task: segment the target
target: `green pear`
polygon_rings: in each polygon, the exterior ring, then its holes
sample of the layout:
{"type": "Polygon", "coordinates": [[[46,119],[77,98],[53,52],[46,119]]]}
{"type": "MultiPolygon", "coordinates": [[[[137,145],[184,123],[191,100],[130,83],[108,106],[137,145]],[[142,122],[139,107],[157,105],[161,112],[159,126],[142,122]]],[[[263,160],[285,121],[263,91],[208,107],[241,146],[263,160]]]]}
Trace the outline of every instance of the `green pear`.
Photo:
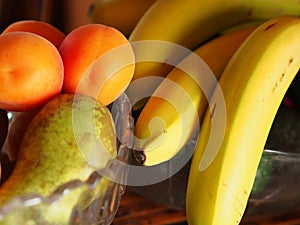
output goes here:
{"type": "MultiPolygon", "coordinates": [[[[65,183],[72,180],[78,180],[85,181],[96,170],[105,167],[110,159],[115,159],[117,152],[115,129],[110,110],[99,102],[87,96],[82,95],[62,94],[51,100],[37,113],[28,126],[21,142],[15,167],[11,175],[0,188],[0,207],[16,196],[22,196],[35,193],[45,196],[50,195],[56,188],[65,183]]],[[[63,208],[57,208],[56,214],[63,208]]]]}

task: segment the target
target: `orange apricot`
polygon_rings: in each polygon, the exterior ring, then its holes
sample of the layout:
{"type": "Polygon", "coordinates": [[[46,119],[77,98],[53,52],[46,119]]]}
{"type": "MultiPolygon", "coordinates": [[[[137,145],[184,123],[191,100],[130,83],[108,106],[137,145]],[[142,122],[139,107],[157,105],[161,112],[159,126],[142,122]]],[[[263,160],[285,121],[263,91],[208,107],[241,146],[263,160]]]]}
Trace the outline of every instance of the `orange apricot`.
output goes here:
{"type": "Polygon", "coordinates": [[[133,50],[127,38],[118,30],[114,28],[100,24],[86,24],[78,27],[74,29],[66,36],[61,45],[59,50],[63,60],[64,66],[64,75],[63,92],[68,93],[79,93],[91,96],[106,105],[110,104],[124,92],[132,79],[135,67],[133,50]]]}
{"type": "Polygon", "coordinates": [[[25,111],[34,109],[40,107],[53,97],[61,93],[63,78],[63,63],[61,57],[57,48],[46,39],[38,35],[27,32],[11,32],[0,35],[0,91],[0,108],[9,111],[25,111]]]}
{"type": "Polygon", "coordinates": [[[48,40],[58,48],[65,37],[66,35],[60,30],[51,24],[43,21],[33,20],[20,20],[22,21],[17,21],[11,24],[1,33],[5,33],[17,31],[24,31],[33,33],[41,36],[47,39],[48,40]]]}

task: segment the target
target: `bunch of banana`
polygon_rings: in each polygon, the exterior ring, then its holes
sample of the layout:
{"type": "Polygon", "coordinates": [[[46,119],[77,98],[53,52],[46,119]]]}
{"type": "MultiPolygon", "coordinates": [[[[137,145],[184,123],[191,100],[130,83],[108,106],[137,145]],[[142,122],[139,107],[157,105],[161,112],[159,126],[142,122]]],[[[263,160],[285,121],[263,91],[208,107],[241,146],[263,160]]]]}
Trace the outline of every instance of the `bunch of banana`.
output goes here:
{"type": "MultiPolygon", "coordinates": [[[[277,16],[286,14],[293,15],[300,15],[300,5],[298,0],[211,0],[207,1],[203,0],[188,0],[184,1],[180,0],[157,0],[143,15],[129,36],[130,42],[137,42],[147,40],[154,40],[175,43],[193,50],[198,46],[211,38],[221,30],[240,23],[252,20],[265,20],[277,16]]],[[[172,68],[169,64],[170,61],[180,61],[186,56],[178,54],[175,49],[171,46],[162,50],[160,45],[154,46],[144,44],[134,49],[138,61],[133,80],[149,76],[164,76],[169,73],[172,68]],[[140,62],[139,58],[143,58],[147,54],[152,54],[152,58],[158,60],[150,62],[151,61],[140,62]]],[[[157,87],[158,84],[149,82],[147,85],[142,86],[140,91],[145,91],[148,87],[150,92],[157,87]]],[[[140,106],[136,106],[135,109],[139,109],[144,105],[141,102],[140,106]]]]}
{"type": "Polygon", "coordinates": [[[152,166],[168,160],[175,156],[182,148],[196,133],[199,129],[199,125],[207,105],[207,98],[209,98],[216,84],[217,80],[231,57],[236,50],[245,39],[257,26],[244,27],[217,37],[199,47],[193,52],[181,61],[166,77],[159,85],[142,110],[137,120],[135,127],[135,136],[140,139],[135,141],[135,147],[134,145],[136,159],[141,161],[146,166],[152,166]],[[207,63],[203,67],[201,63],[207,63]],[[205,86],[204,92],[201,86],[205,86]]]}
{"type": "MultiPolygon", "coordinates": [[[[300,5],[298,0],[172,0],[155,0],[146,7],[138,9],[141,14],[128,22],[123,19],[111,19],[106,23],[120,29],[127,35],[132,44],[136,59],[135,73],[132,84],[140,80],[140,85],[130,85],[126,92],[128,96],[136,104],[132,110],[140,110],[135,126],[134,155],[139,162],[146,166],[153,166],[173,158],[194,135],[198,133],[198,140],[193,157],[188,183],[186,210],[189,225],[228,225],[239,224],[245,209],[268,134],[278,108],[286,91],[299,69],[300,63],[300,5]],[[149,101],[135,101],[136,95],[143,96],[148,95],[149,101]],[[187,51],[178,51],[178,45],[187,51]],[[127,29],[123,22],[131,25],[127,29]]],[[[127,2],[135,0],[107,0],[108,5],[112,2],[127,2]]],[[[92,15],[98,18],[96,3],[92,15]]],[[[130,7],[141,7],[136,3],[130,3],[130,7]]],[[[126,11],[125,5],[119,12],[123,15],[126,11]]],[[[109,14],[116,14],[107,8],[105,11],[109,14]]],[[[104,24],[104,20],[93,20],[104,24]]],[[[104,3],[98,3],[100,9],[104,3]]]]}
{"type": "Polygon", "coordinates": [[[114,27],[120,30],[125,35],[128,37],[137,23],[146,11],[156,0],[95,0],[95,2],[91,5],[89,13],[89,18],[90,16],[92,22],[99,23],[114,27]]]}
{"type": "Polygon", "coordinates": [[[239,224],[244,212],[254,181],[257,169],[270,129],[279,106],[289,86],[299,70],[300,64],[300,18],[295,16],[280,16],[268,20],[257,28],[241,45],[229,61],[219,79],[219,88],[215,88],[209,103],[211,107],[206,110],[201,126],[197,143],[193,157],[189,177],[186,204],[187,219],[190,225],[230,225],[239,224]]]}

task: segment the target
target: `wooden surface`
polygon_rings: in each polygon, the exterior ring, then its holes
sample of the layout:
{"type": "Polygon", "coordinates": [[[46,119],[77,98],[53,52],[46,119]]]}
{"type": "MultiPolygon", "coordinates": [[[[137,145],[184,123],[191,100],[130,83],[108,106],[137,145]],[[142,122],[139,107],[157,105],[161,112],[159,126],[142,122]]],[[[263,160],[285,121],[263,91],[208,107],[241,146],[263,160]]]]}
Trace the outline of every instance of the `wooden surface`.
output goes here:
{"type": "MultiPolygon", "coordinates": [[[[112,224],[113,225],[169,225],[174,224],[179,225],[187,225],[184,211],[173,210],[166,207],[150,200],[140,196],[130,191],[126,190],[121,202],[119,209],[116,216],[112,224]]],[[[246,218],[242,220],[241,225],[300,225],[300,210],[287,214],[278,216],[275,216],[271,218],[262,216],[260,217],[246,218]]]]}
{"type": "Polygon", "coordinates": [[[179,223],[185,221],[185,212],[182,211],[172,210],[150,200],[144,198],[129,191],[126,191],[121,201],[119,209],[116,216],[113,221],[112,225],[147,225],[149,224],[162,225],[179,223]]]}

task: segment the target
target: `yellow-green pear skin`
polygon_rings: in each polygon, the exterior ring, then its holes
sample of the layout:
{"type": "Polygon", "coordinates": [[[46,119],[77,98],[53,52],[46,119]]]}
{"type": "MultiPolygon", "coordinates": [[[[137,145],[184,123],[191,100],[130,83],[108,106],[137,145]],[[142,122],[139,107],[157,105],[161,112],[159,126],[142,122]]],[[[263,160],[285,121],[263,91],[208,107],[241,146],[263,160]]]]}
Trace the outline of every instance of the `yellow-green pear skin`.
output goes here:
{"type": "MultiPolygon", "coordinates": [[[[95,168],[87,163],[86,156],[82,152],[80,143],[85,143],[93,148],[93,144],[97,138],[102,141],[108,155],[112,158],[116,157],[117,149],[114,124],[109,110],[99,102],[89,97],[81,95],[65,94],[61,94],[48,102],[38,113],[31,122],[25,132],[20,147],[18,156],[14,170],[11,175],[7,180],[0,188],[0,207],[16,196],[21,196],[32,193],[37,193],[43,196],[49,195],[59,186],[69,181],[77,179],[84,181],[91,175],[95,168]],[[90,129],[86,129],[92,121],[95,125],[96,132],[90,129]]],[[[101,160],[102,153],[98,151],[99,155],[96,155],[97,150],[83,152],[89,154],[93,153],[99,168],[105,167],[107,160],[101,160]]],[[[92,157],[87,154],[87,158],[92,157]]]]}

